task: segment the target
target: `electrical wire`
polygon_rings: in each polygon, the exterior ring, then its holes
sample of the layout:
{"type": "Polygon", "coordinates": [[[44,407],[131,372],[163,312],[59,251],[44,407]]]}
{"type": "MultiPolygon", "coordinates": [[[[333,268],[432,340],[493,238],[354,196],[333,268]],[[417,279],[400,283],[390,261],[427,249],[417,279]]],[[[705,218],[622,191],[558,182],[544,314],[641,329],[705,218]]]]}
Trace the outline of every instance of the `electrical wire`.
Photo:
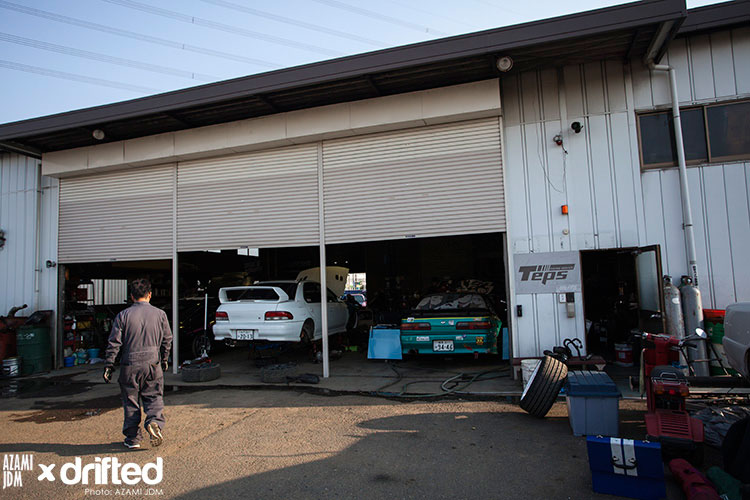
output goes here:
{"type": "Polygon", "coordinates": [[[318,3],[330,6],[339,9],[355,13],[368,18],[375,19],[389,23],[393,25],[404,27],[418,31],[422,33],[427,33],[438,36],[449,36],[447,33],[424,26],[412,23],[393,17],[385,15],[365,9],[353,6],[337,0],[312,0],[318,3]]]}
{"type": "Polygon", "coordinates": [[[41,41],[18,36],[2,32],[0,32],[0,41],[16,44],[86,59],[108,63],[126,67],[135,68],[151,72],[182,77],[190,79],[206,81],[215,81],[220,78],[214,76],[171,68],[107,55],[41,41]]]}
{"type": "Polygon", "coordinates": [[[4,0],[0,0],[0,8],[6,9],[49,20],[83,28],[133,39],[149,43],[231,60],[271,68],[280,68],[281,65],[267,61],[243,56],[174,41],[99,24],[12,3],[4,0]]]}
{"type": "Polygon", "coordinates": [[[388,47],[388,43],[363,37],[314,24],[301,21],[251,8],[224,0],[202,0],[203,2],[250,14],[256,16],[299,27],[322,33],[331,35],[359,42],[377,47],[388,47]]]}
{"type": "Polygon", "coordinates": [[[126,90],[144,94],[152,94],[162,92],[161,90],[145,87],[133,85],[81,75],[53,70],[36,66],[32,66],[5,60],[0,60],[0,67],[30,73],[43,75],[63,79],[126,90]]]}
{"type": "Polygon", "coordinates": [[[177,12],[152,6],[131,0],[101,0],[101,1],[113,4],[182,22],[255,39],[330,56],[339,56],[343,55],[341,52],[335,51],[314,45],[296,41],[289,39],[265,34],[251,30],[177,12]]]}
{"type": "MultiPolygon", "coordinates": [[[[373,391],[375,395],[387,397],[394,397],[415,399],[418,398],[435,398],[445,396],[452,394],[465,395],[479,394],[465,391],[469,386],[478,381],[490,380],[498,378],[506,377],[510,375],[510,367],[506,367],[474,373],[459,373],[452,376],[442,382],[440,386],[442,392],[438,392],[429,394],[409,394],[407,390],[409,386],[420,383],[431,383],[436,381],[433,379],[427,379],[411,381],[403,385],[400,392],[384,392],[384,389],[393,385],[399,382],[403,379],[403,374],[399,372],[393,364],[388,364],[397,375],[397,380],[389,383],[373,391]]],[[[482,395],[495,394],[488,392],[483,392],[482,395]]]]}
{"type": "Polygon", "coordinates": [[[479,26],[463,22],[459,20],[440,15],[433,11],[430,11],[426,9],[421,9],[407,3],[398,2],[394,0],[384,0],[386,1],[404,8],[434,17],[436,18],[445,20],[458,25],[461,25],[474,31],[481,29],[479,26]]]}

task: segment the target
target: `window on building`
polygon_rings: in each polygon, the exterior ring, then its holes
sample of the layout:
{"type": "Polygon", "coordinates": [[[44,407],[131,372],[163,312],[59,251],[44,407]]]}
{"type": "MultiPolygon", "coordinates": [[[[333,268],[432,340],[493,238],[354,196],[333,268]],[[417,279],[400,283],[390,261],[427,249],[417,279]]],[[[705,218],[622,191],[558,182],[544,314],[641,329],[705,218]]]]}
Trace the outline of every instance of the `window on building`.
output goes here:
{"type": "MultiPolygon", "coordinates": [[[[744,159],[750,158],[750,101],[741,101],[681,109],[681,119],[686,161],[687,165],[744,159]]],[[[639,139],[641,155],[642,168],[659,168],[677,165],[677,156],[673,136],[674,126],[671,110],[659,112],[645,113],[638,116],[639,139]]]]}
{"type": "Polygon", "coordinates": [[[715,161],[721,160],[726,161],[738,159],[744,159],[750,157],[750,101],[716,105],[706,107],[706,115],[707,119],[711,154],[711,158],[715,161]]]}
{"type": "MultiPolygon", "coordinates": [[[[674,124],[671,111],[640,115],[639,122],[641,142],[642,161],[643,167],[659,167],[677,165],[677,155],[673,137],[674,131],[674,124]]],[[[693,108],[680,111],[686,162],[691,163],[697,163],[708,159],[704,121],[703,108],[693,108]]]]}

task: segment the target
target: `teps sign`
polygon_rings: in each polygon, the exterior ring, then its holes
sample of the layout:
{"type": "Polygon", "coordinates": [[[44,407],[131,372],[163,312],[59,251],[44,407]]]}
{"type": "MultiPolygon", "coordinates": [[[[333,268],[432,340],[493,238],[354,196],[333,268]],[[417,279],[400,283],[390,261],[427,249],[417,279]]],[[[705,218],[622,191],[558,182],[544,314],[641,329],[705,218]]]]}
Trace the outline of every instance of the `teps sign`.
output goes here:
{"type": "Polygon", "coordinates": [[[553,252],[545,253],[514,254],[516,294],[554,293],[581,292],[580,261],[579,252],[553,252]]]}

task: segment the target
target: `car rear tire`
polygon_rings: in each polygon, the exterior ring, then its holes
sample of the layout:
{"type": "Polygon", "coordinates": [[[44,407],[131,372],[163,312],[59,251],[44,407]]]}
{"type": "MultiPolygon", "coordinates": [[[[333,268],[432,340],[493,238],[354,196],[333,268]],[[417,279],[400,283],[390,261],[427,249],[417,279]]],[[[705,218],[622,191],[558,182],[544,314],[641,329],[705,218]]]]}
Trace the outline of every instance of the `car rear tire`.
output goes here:
{"type": "Polygon", "coordinates": [[[567,376],[568,371],[567,366],[560,361],[549,356],[545,356],[532,374],[530,379],[524,390],[520,403],[520,407],[530,414],[537,417],[542,418],[546,415],[556,400],[564,382],[567,376]]]}
{"type": "Polygon", "coordinates": [[[204,382],[214,380],[220,377],[221,372],[219,363],[211,362],[213,363],[203,363],[192,365],[184,365],[181,369],[182,380],[186,382],[204,382]]]}
{"type": "Polygon", "coordinates": [[[192,343],[192,353],[194,358],[198,358],[202,355],[204,348],[208,356],[211,354],[212,347],[212,343],[210,338],[206,334],[202,334],[194,337],[192,343]]]}
{"type": "Polygon", "coordinates": [[[301,331],[300,337],[300,341],[303,345],[307,346],[311,344],[313,340],[314,334],[314,325],[311,320],[307,320],[304,324],[301,331]]]}

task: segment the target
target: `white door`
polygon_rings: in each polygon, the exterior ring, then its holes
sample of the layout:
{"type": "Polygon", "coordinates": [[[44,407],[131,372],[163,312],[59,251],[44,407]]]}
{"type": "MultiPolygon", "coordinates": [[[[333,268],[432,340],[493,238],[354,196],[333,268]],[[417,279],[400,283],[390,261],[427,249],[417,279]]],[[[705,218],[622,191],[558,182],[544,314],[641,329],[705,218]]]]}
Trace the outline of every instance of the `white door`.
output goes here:
{"type": "Polygon", "coordinates": [[[312,282],[303,282],[303,297],[308,311],[314,322],[314,339],[318,339],[322,337],[322,331],[321,326],[322,322],[321,315],[321,306],[320,302],[321,298],[321,293],[320,284],[312,282]]]}
{"type": "Polygon", "coordinates": [[[271,150],[237,154],[223,157],[179,162],[178,167],[178,203],[178,251],[194,251],[212,249],[254,248],[317,245],[319,241],[318,164],[318,147],[314,143],[271,150]]]}
{"type": "Polygon", "coordinates": [[[506,231],[505,204],[500,133],[500,117],[486,119],[439,125],[327,141],[323,141],[323,174],[326,244],[495,232],[506,231]]]}
{"type": "Polygon", "coordinates": [[[171,259],[173,251],[173,202],[175,179],[175,164],[144,168],[133,168],[123,171],[102,173],[72,178],[65,178],[60,180],[59,223],[59,262],[67,263],[171,259]]]}
{"type": "Polygon", "coordinates": [[[345,304],[329,289],[327,291],[328,302],[327,306],[330,329],[333,332],[345,331],[348,318],[348,310],[345,304]]]}

